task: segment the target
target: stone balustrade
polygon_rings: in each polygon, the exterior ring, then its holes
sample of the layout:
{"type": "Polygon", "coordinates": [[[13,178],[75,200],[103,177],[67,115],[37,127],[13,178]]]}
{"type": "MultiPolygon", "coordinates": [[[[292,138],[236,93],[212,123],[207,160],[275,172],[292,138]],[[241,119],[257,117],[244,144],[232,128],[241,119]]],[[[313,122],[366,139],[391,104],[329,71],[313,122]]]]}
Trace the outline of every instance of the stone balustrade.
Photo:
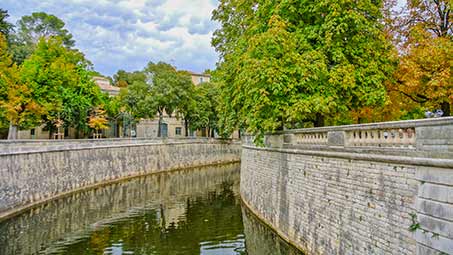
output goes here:
{"type": "MultiPolygon", "coordinates": [[[[295,147],[303,148],[332,149],[375,149],[413,151],[432,151],[449,153],[453,153],[453,139],[450,135],[453,128],[453,117],[444,117],[446,118],[427,119],[364,124],[314,128],[299,129],[280,131],[267,136],[264,143],[269,147],[284,147],[288,148],[295,147]]],[[[443,153],[441,157],[446,157],[443,153]]]]}
{"type": "Polygon", "coordinates": [[[352,131],[346,131],[345,134],[346,139],[345,146],[352,147],[384,147],[401,148],[405,148],[414,149],[416,144],[415,128],[399,128],[395,129],[376,129],[352,131]]]}
{"type": "Polygon", "coordinates": [[[307,133],[295,134],[295,144],[307,144],[320,145],[324,145],[328,143],[328,133],[326,132],[315,132],[311,133],[307,133]]]}

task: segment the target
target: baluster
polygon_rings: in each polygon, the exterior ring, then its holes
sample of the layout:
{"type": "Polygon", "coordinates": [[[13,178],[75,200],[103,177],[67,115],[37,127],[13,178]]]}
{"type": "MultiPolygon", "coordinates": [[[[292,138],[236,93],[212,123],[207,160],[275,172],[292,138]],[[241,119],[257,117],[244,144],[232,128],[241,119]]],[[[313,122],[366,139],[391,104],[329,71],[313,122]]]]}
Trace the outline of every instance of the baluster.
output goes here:
{"type": "Polygon", "coordinates": [[[407,130],[408,134],[408,143],[412,146],[410,147],[415,146],[416,142],[416,135],[415,130],[414,128],[410,128],[407,130]]]}
{"type": "Polygon", "coordinates": [[[388,130],[383,130],[382,135],[383,143],[382,141],[383,147],[388,147],[391,142],[390,141],[390,137],[391,135],[388,130]]]}

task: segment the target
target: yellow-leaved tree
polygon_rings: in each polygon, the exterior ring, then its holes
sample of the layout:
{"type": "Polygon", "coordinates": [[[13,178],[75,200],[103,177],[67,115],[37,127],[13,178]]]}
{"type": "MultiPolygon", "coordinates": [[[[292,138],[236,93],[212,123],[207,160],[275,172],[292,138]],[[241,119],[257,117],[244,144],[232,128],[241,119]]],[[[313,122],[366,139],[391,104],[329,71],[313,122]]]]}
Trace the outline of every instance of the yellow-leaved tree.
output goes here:
{"type": "Polygon", "coordinates": [[[95,130],[95,132],[93,136],[95,138],[99,138],[101,134],[100,131],[104,130],[108,128],[108,121],[106,117],[106,111],[101,108],[103,107],[98,107],[93,110],[93,112],[89,119],[89,127],[95,130]]]}
{"type": "Polygon", "coordinates": [[[409,49],[407,54],[402,57],[395,76],[398,84],[393,88],[396,89],[412,101],[419,104],[428,110],[441,109],[446,117],[451,115],[451,106],[453,103],[453,83],[451,75],[451,68],[453,60],[453,42],[451,38],[447,37],[433,37],[428,33],[420,30],[414,39],[416,42],[409,49]]]}
{"type": "Polygon", "coordinates": [[[398,24],[400,28],[400,33],[404,38],[402,46],[400,49],[401,53],[399,64],[394,76],[396,82],[388,88],[390,92],[398,92],[405,97],[406,101],[402,109],[404,111],[410,111],[411,106],[413,113],[417,111],[421,113],[426,110],[432,111],[438,109],[442,110],[444,116],[450,116],[453,103],[453,82],[451,76],[451,68],[453,60],[453,14],[452,10],[453,2],[450,0],[411,0],[407,2],[407,15],[400,18],[398,24]]]}
{"type": "Polygon", "coordinates": [[[0,33],[0,118],[9,124],[8,139],[17,139],[18,129],[30,127],[37,125],[40,121],[41,115],[45,113],[44,107],[38,103],[32,90],[28,85],[20,81],[20,70],[13,62],[8,52],[7,43],[4,35],[0,33]]]}

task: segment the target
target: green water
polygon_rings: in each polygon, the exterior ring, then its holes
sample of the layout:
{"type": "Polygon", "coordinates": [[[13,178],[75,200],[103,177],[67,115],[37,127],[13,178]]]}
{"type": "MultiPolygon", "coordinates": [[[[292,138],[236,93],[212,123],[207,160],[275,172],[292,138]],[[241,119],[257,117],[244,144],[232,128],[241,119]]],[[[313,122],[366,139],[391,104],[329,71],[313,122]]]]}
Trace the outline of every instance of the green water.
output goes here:
{"type": "Polygon", "coordinates": [[[68,197],[50,202],[12,219],[0,223],[0,255],[17,254],[153,254],[177,255],[181,254],[226,255],[244,254],[255,255],[298,255],[303,254],[287,244],[258,220],[246,209],[241,206],[239,195],[239,164],[195,169],[153,175],[78,193],[68,197]]]}

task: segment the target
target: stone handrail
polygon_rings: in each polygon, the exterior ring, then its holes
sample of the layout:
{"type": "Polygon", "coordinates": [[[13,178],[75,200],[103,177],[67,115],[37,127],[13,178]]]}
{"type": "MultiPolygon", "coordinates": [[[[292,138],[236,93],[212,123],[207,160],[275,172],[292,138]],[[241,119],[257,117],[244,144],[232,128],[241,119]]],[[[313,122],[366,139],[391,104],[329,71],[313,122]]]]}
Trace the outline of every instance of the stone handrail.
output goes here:
{"type": "Polygon", "coordinates": [[[165,143],[183,143],[188,142],[192,143],[214,141],[222,141],[222,140],[211,138],[195,138],[191,137],[185,138],[119,138],[97,139],[77,139],[55,140],[50,139],[46,140],[31,139],[27,140],[0,140],[0,155],[4,154],[37,152],[57,150],[68,150],[99,147],[105,146],[109,147],[114,146],[143,145],[165,143]]]}
{"type": "Polygon", "coordinates": [[[377,123],[339,126],[299,129],[281,131],[266,135],[265,142],[266,146],[275,147],[305,147],[328,148],[344,148],[383,149],[387,149],[411,151],[434,151],[453,152],[453,117],[445,117],[441,118],[401,121],[397,121],[377,123]]]}

